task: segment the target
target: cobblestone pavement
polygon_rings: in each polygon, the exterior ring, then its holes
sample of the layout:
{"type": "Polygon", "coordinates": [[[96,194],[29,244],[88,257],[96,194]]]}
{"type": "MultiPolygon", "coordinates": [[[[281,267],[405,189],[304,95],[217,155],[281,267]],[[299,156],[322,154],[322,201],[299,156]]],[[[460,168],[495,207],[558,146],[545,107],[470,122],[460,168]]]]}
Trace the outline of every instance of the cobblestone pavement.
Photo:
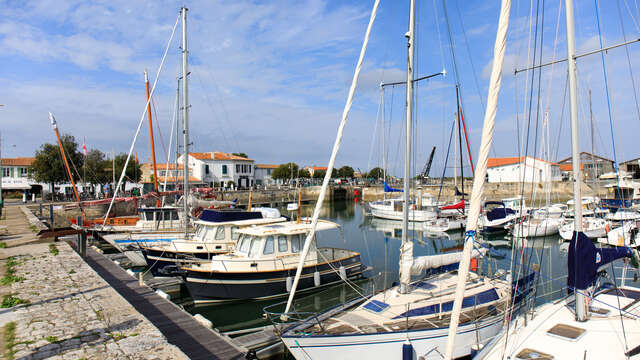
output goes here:
{"type": "Polygon", "coordinates": [[[12,317],[16,323],[14,359],[188,359],[178,348],[168,343],[166,338],[145,318],[141,315],[97,274],[65,243],[56,243],[57,255],[52,254],[49,244],[37,244],[40,251],[31,251],[29,255],[16,256],[16,275],[25,279],[11,285],[14,296],[29,301],[28,305],[13,309],[12,317]]]}

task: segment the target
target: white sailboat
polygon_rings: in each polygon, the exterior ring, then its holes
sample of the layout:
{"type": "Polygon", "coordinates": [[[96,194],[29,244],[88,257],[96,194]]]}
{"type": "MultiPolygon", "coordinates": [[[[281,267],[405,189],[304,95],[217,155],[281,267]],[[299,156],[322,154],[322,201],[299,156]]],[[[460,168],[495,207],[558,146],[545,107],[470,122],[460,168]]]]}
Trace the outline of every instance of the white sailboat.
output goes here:
{"type": "MultiPolygon", "coordinates": [[[[444,350],[454,297],[454,286],[460,281],[456,270],[461,259],[461,253],[451,253],[413,258],[413,244],[408,237],[409,221],[409,195],[411,142],[414,32],[415,13],[415,0],[411,0],[408,34],[407,103],[404,185],[403,221],[402,241],[400,259],[400,284],[370,297],[360,298],[326,312],[283,327],[281,338],[293,356],[298,359],[323,359],[334,358],[338,353],[341,358],[396,359],[402,350],[403,358],[439,358],[444,350]],[[411,275],[420,274],[425,271],[437,274],[411,282],[411,275]]],[[[460,342],[455,351],[455,357],[469,356],[472,347],[493,337],[502,329],[501,312],[509,305],[511,298],[511,281],[472,274],[463,278],[462,282],[467,291],[461,324],[456,334],[460,342]]],[[[295,285],[281,319],[297,318],[301,315],[290,311],[291,300],[295,291],[295,285]]],[[[500,15],[502,25],[508,18],[508,9],[500,15]]],[[[482,252],[469,250],[468,257],[481,256],[482,252]]],[[[371,21],[375,17],[378,1],[375,2],[371,21]]],[[[280,314],[268,312],[273,320],[280,314]]],[[[503,61],[495,61],[494,66],[501,67],[503,61]]],[[[471,222],[477,223],[478,210],[471,222]]],[[[475,199],[479,210],[480,198],[475,199]]]]}
{"type": "MultiPolygon", "coordinates": [[[[526,312],[514,318],[504,332],[481,351],[474,359],[577,359],[628,359],[639,352],[637,341],[640,335],[640,309],[637,302],[640,297],[640,289],[623,286],[599,286],[598,272],[603,266],[616,259],[625,256],[631,256],[631,250],[627,248],[596,249],[591,240],[583,231],[581,207],[575,207],[574,231],[568,254],[568,279],[567,284],[571,294],[559,301],[545,305],[535,310],[535,316],[526,312]]],[[[581,198],[581,177],[578,138],[578,113],[576,67],[573,9],[573,0],[565,0],[566,19],[571,122],[571,131],[573,162],[574,199],[577,204],[581,198]]]]}

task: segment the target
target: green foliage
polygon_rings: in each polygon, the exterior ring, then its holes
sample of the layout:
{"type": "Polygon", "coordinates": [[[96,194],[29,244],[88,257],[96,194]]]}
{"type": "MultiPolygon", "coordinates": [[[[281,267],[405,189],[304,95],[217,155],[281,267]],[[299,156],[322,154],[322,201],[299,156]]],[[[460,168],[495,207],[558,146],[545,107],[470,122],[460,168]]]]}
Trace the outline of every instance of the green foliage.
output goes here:
{"type": "Polygon", "coordinates": [[[111,162],[107,160],[105,154],[101,151],[96,149],[92,149],[87,153],[86,160],[86,181],[96,184],[100,184],[102,185],[110,182],[112,178],[112,174],[106,169],[111,167],[111,162]]]}
{"type": "Polygon", "coordinates": [[[7,246],[5,242],[0,242],[0,248],[6,248],[7,246]]]}
{"type": "Polygon", "coordinates": [[[326,173],[326,171],[324,170],[315,170],[313,176],[314,179],[323,179],[325,177],[326,173]]]}
{"type": "Polygon", "coordinates": [[[14,354],[13,348],[16,344],[15,345],[16,327],[16,321],[11,321],[4,326],[3,331],[6,354],[7,359],[12,360],[14,359],[14,354]]]}
{"type": "MultiPolygon", "coordinates": [[[[141,179],[141,173],[140,164],[138,163],[132,158],[129,162],[127,166],[127,170],[125,175],[128,181],[137,182],[141,179]]],[[[127,158],[127,154],[121,153],[115,156],[115,163],[116,181],[122,172],[125,163],[127,158]]]]}
{"type": "Polygon", "coordinates": [[[9,257],[5,265],[6,270],[6,274],[4,277],[0,278],[0,284],[3,285],[9,285],[15,282],[20,282],[24,280],[24,278],[19,276],[15,276],[15,271],[16,273],[15,267],[18,263],[16,262],[14,257],[9,257]]]}
{"type": "Polygon", "coordinates": [[[55,256],[57,256],[59,253],[59,251],[55,244],[51,243],[53,244],[49,244],[49,252],[55,256]]]}
{"type": "Polygon", "coordinates": [[[242,152],[238,153],[233,153],[231,154],[237,156],[241,157],[249,159],[247,158],[249,158],[247,154],[242,152]]]}
{"type": "MultiPolygon", "coordinates": [[[[69,181],[63,159],[61,155],[60,149],[57,143],[52,144],[46,143],[41,145],[40,149],[35,151],[35,159],[31,166],[30,171],[35,181],[52,184],[69,181]]],[[[74,173],[72,162],[79,169],[83,161],[83,157],[82,153],[78,151],[78,145],[74,137],[70,135],[62,135],[61,139],[65,153],[69,162],[74,180],[78,180],[77,174],[74,173]]]]}
{"type": "Polygon", "coordinates": [[[301,169],[298,173],[300,178],[307,178],[305,179],[311,178],[311,176],[308,170],[304,169],[301,169]]]}
{"type": "Polygon", "coordinates": [[[285,180],[298,177],[298,172],[299,168],[297,164],[290,162],[291,163],[282,164],[272,172],[272,179],[280,179],[285,180]]]}
{"type": "Polygon", "coordinates": [[[11,295],[4,295],[2,301],[0,308],[9,308],[22,304],[27,304],[30,302],[27,300],[21,299],[17,297],[15,297],[11,295]]]}
{"type": "Polygon", "coordinates": [[[369,171],[368,176],[369,178],[378,179],[382,180],[382,179],[384,175],[384,171],[379,167],[376,167],[369,171]]]}
{"type": "Polygon", "coordinates": [[[353,178],[354,172],[355,172],[353,168],[349,166],[344,166],[340,168],[337,171],[336,177],[345,178],[353,178]]]}
{"type": "Polygon", "coordinates": [[[59,342],[59,339],[55,336],[48,336],[44,338],[46,339],[44,340],[46,340],[51,343],[55,343],[59,342]]]}

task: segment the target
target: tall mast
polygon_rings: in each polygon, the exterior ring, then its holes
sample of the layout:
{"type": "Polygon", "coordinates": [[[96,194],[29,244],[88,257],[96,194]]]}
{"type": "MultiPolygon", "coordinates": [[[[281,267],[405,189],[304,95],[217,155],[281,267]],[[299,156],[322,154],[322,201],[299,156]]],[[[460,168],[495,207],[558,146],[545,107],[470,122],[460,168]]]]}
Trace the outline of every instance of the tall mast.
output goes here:
{"type": "Polygon", "coordinates": [[[408,285],[410,281],[410,265],[407,264],[413,257],[411,244],[408,235],[408,222],[410,182],[411,137],[412,133],[413,91],[413,73],[414,51],[415,5],[415,0],[411,0],[410,8],[409,29],[406,35],[408,42],[407,77],[406,82],[406,120],[404,172],[403,197],[404,197],[403,206],[402,234],[401,257],[400,261],[403,265],[400,266],[400,293],[404,294],[408,292],[408,285]]]}
{"type": "Polygon", "coordinates": [[[184,177],[184,193],[183,197],[184,217],[183,222],[184,220],[185,237],[188,237],[188,206],[189,184],[189,168],[188,164],[189,150],[188,132],[189,128],[188,123],[188,84],[187,80],[188,70],[187,30],[187,8],[183,7],[181,10],[182,14],[182,59],[183,65],[182,70],[183,104],[183,137],[184,155],[183,159],[184,177]]]}
{"type": "MultiPolygon", "coordinates": [[[[597,179],[598,179],[597,175],[597,171],[594,154],[595,153],[594,134],[593,112],[592,111],[591,91],[589,88],[589,103],[590,119],[591,141],[591,149],[592,171],[592,175],[594,184],[597,185],[597,179]]],[[[596,185],[595,187],[596,191],[596,195],[598,193],[598,189],[596,185]]]]}
{"type": "Polygon", "coordinates": [[[179,132],[180,116],[179,118],[180,110],[180,101],[179,97],[180,91],[180,84],[181,78],[179,77],[177,78],[176,99],[176,125],[175,129],[176,143],[175,166],[174,187],[174,191],[177,190],[178,184],[178,177],[179,173],[178,166],[178,160],[180,152],[179,139],[179,132]]]}
{"type": "MultiPolygon", "coordinates": [[[[158,183],[157,170],[157,166],[156,161],[154,140],[153,131],[150,96],[149,89],[149,82],[147,70],[145,68],[144,73],[145,83],[147,102],[147,111],[149,122],[150,144],[151,149],[153,170],[154,181],[154,185],[155,193],[159,191],[158,183]]],[[[159,207],[159,199],[157,204],[159,207]]]]}
{"type": "MultiPolygon", "coordinates": [[[[384,87],[381,83],[381,93],[382,103],[381,107],[382,113],[382,151],[383,173],[383,182],[386,182],[386,155],[385,136],[386,138],[385,129],[385,104],[384,87]]],[[[386,192],[383,191],[383,199],[386,199],[386,192]]]]}
{"type": "Polygon", "coordinates": [[[51,112],[49,112],[49,116],[51,124],[54,130],[60,149],[67,173],[73,188],[74,193],[83,217],[84,219],[84,211],[82,207],[80,199],[77,191],[75,182],[72,175],[66,156],[59,132],[57,126],[55,118],[51,112]]]}
{"type": "MultiPolygon", "coordinates": [[[[567,50],[570,103],[572,151],[572,166],[574,198],[574,234],[577,243],[577,234],[582,232],[581,179],[580,161],[579,154],[578,122],[577,83],[576,69],[575,48],[574,17],[573,0],[565,0],[566,16],[567,42],[567,50]]],[[[576,301],[575,304],[575,312],[577,321],[587,321],[587,311],[585,298],[583,293],[579,292],[575,292],[576,301]]]]}

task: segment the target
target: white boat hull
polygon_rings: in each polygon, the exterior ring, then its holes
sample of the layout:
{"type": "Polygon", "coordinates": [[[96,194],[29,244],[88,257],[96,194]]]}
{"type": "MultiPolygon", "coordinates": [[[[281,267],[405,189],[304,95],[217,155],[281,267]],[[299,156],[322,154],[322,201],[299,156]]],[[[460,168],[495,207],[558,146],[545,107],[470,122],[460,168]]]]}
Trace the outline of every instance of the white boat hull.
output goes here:
{"type": "MultiPolygon", "coordinates": [[[[606,228],[608,223],[606,220],[598,218],[583,218],[583,233],[592,239],[602,238],[606,236],[607,232],[606,228]]],[[[563,239],[568,241],[572,239],[574,228],[574,222],[570,222],[558,228],[560,235],[563,239]]]]}
{"type": "MultiPolygon", "coordinates": [[[[430,210],[409,210],[408,217],[409,221],[419,222],[423,222],[428,220],[433,219],[437,216],[437,212],[430,210]]],[[[390,209],[371,208],[371,212],[372,216],[385,219],[396,220],[402,220],[403,216],[401,211],[397,211],[390,209]]]]}
{"type": "Polygon", "coordinates": [[[560,225],[560,219],[544,219],[540,220],[534,219],[531,221],[524,221],[521,223],[515,224],[512,233],[514,237],[522,238],[533,237],[540,237],[553,235],[558,233],[560,225]]]}
{"type": "MultiPolygon", "coordinates": [[[[373,360],[378,359],[385,360],[401,358],[403,345],[408,337],[414,351],[414,359],[422,356],[425,359],[442,359],[447,344],[448,328],[437,328],[435,329],[416,330],[407,332],[379,333],[336,336],[312,336],[282,337],[284,344],[296,359],[360,359],[366,353],[366,360],[373,360]]],[[[454,358],[466,356],[471,353],[471,347],[479,340],[482,344],[499,333],[502,328],[502,316],[493,316],[484,321],[476,323],[472,322],[459,326],[455,343],[460,344],[454,351],[454,358]]]]}

